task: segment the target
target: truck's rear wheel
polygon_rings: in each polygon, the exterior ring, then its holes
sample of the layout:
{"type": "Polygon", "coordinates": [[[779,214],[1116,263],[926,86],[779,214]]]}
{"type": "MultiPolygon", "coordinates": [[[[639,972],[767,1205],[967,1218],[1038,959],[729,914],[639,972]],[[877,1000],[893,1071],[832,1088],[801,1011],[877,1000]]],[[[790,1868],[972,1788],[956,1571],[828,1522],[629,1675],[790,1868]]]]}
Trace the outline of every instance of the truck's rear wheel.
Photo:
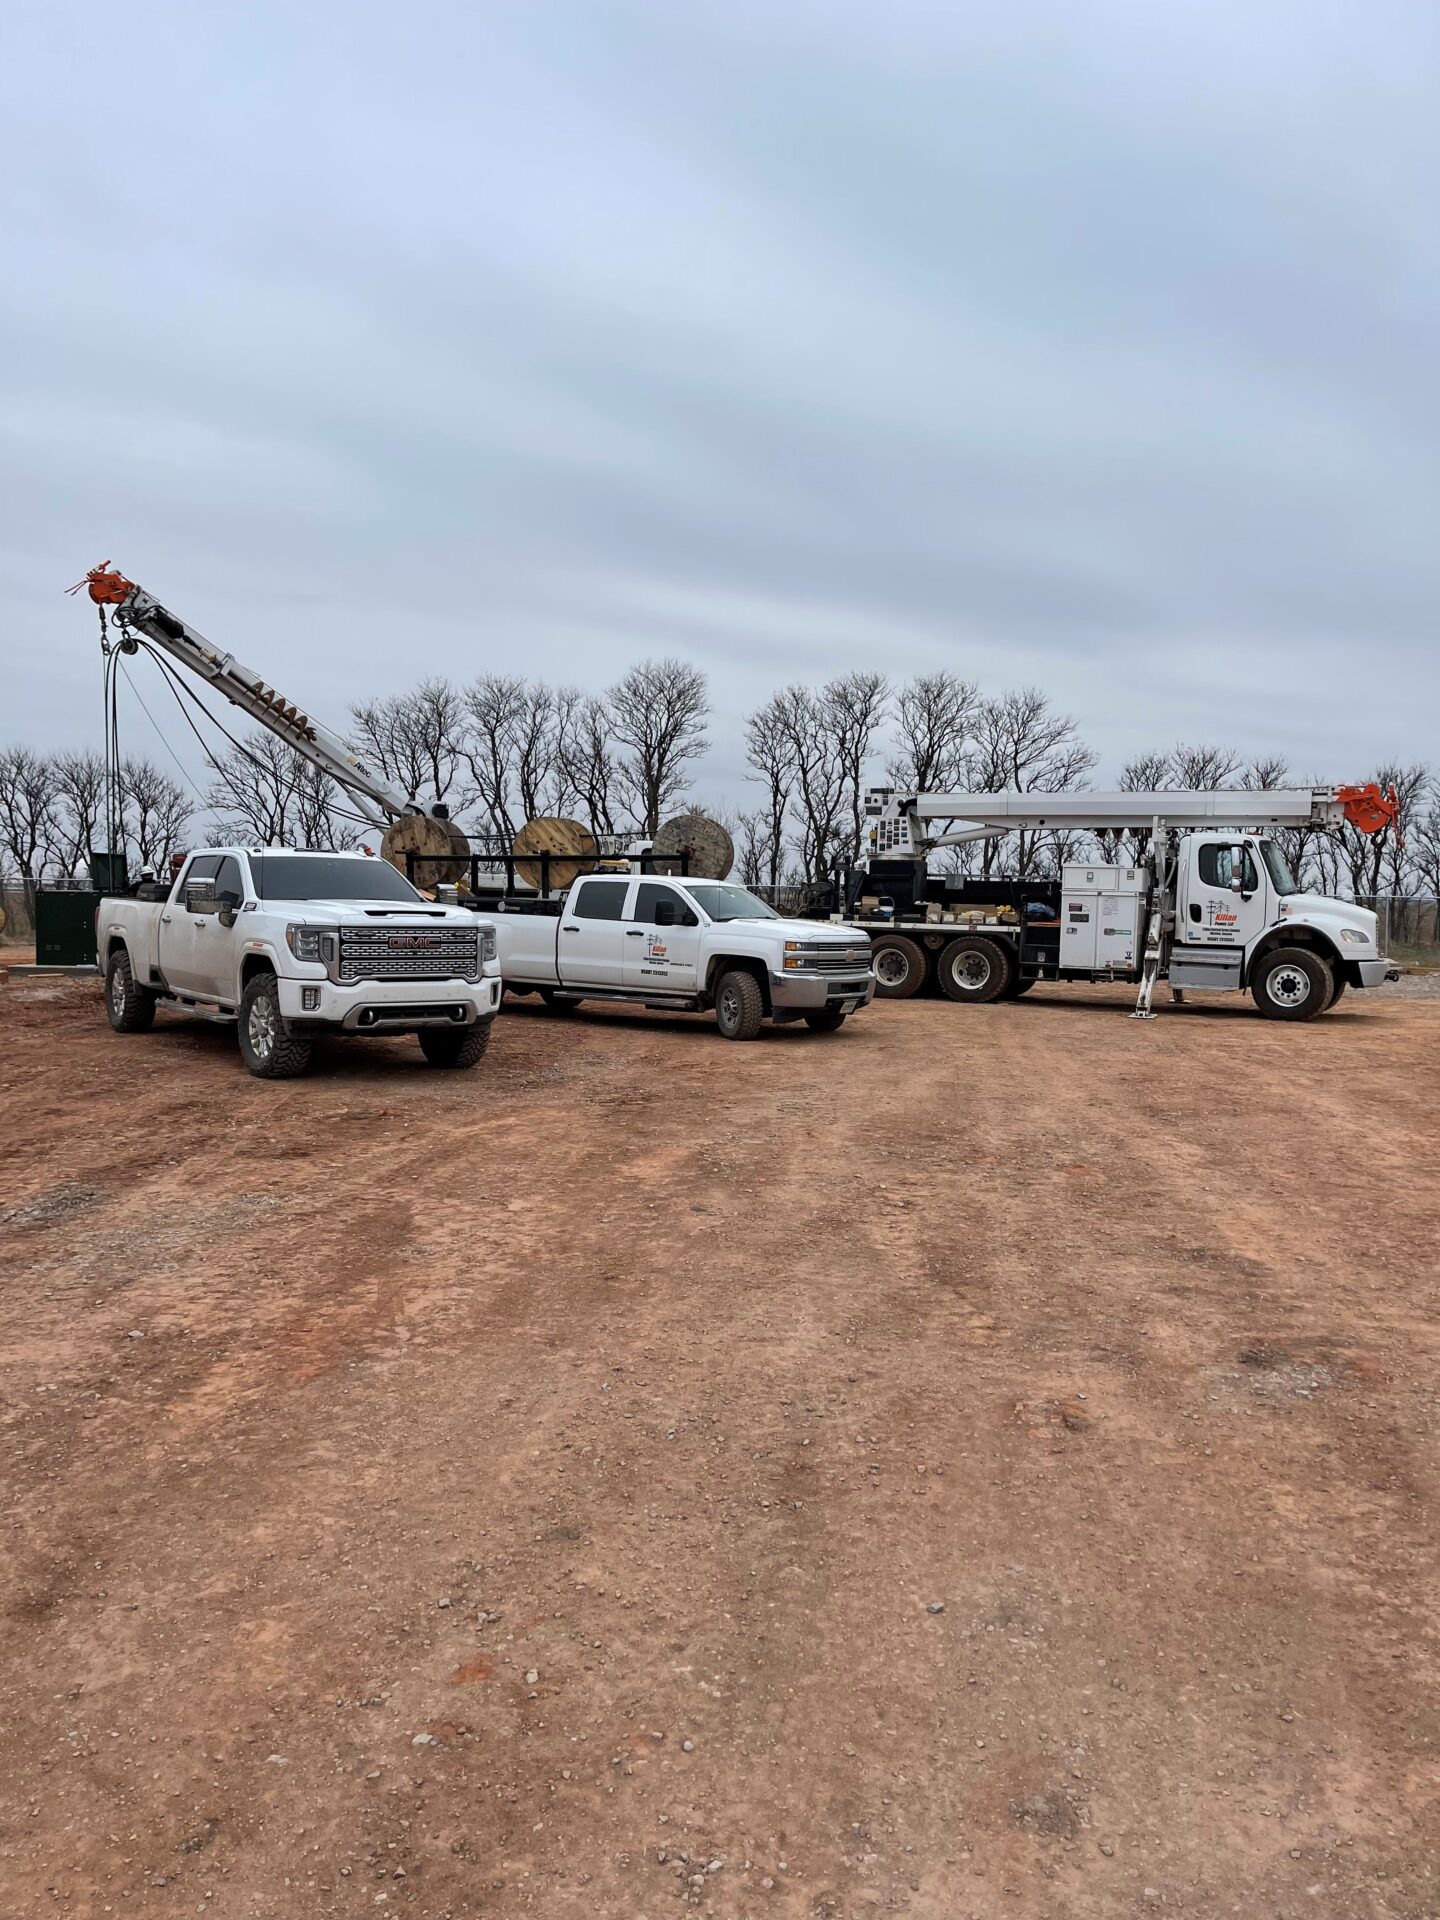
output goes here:
{"type": "Polygon", "coordinates": [[[279,1079],[297,1077],[306,1071],[312,1054],[309,1036],[297,1036],[288,1029],[281,1012],[277,980],[272,973],[261,973],[252,977],[243,992],[238,1025],[239,1046],[245,1066],[256,1077],[279,1079]]]}
{"type": "Polygon", "coordinates": [[[153,1025],[156,1009],[156,994],[136,983],[127,951],[122,946],[111,953],[106,969],[106,1004],[109,1021],[115,1031],[125,1033],[148,1031],[153,1025]]]}
{"type": "Polygon", "coordinates": [[[903,999],[912,997],[920,992],[925,983],[928,963],[923,949],[913,940],[898,934],[885,934],[872,939],[872,967],[876,981],[876,994],[881,997],[903,999]]]}
{"type": "Polygon", "coordinates": [[[465,1069],[474,1067],[483,1056],[489,1043],[492,1020],[485,1019],[466,1029],[451,1031],[441,1028],[421,1029],[418,1034],[419,1045],[427,1061],[433,1066],[449,1069],[465,1069]]]}
{"type": "Polygon", "coordinates": [[[1317,954],[1307,948],[1279,948],[1261,958],[1252,979],[1252,995],[1260,1012],[1268,1018],[1293,1021],[1311,1019],[1323,1011],[1331,1003],[1335,982],[1330,966],[1317,954]]]}
{"type": "Polygon", "coordinates": [[[723,1037],[737,1041],[751,1040],[758,1035],[764,1018],[764,1000],[760,985],[754,975],[742,969],[734,969],[722,975],[716,988],[715,1005],[717,1024],[723,1037]]]}
{"type": "Polygon", "coordinates": [[[1007,991],[1012,973],[1012,960],[1000,942],[978,936],[964,936],[953,941],[942,951],[936,971],[942,992],[953,1001],[982,1004],[994,1001],[1007,991]]]}

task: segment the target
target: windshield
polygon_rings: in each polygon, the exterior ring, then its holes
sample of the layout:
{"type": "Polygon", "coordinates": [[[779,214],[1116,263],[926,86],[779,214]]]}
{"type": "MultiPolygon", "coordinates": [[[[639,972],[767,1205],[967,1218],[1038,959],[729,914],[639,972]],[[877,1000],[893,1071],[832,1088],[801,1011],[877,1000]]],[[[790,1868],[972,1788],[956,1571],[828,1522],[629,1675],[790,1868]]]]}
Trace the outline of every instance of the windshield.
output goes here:
{"type": "Polygon", "coordinates": [[[254,853],[248,856],[258,895],[265,900],[296,901],[330,899],[401,902],[412,905],[423,898],[388,861],[377,858],[291,856],[254,853]]]}
{"type": "Polygon", "coordinates": [[[1277,894],[1284,895],[1296,893],[1299,889],[1283,854],[1274,842],[1263,839],[1260,844],[1261,854],[1273,885],[1277,894]]]}
{"type": "Polygon", "coordinates": [[[765,919],[778,917],[772,909],[743,887],[731,884],[685,882],[685,890],[711,920],[718,922],[755,918],[765,919]]]}

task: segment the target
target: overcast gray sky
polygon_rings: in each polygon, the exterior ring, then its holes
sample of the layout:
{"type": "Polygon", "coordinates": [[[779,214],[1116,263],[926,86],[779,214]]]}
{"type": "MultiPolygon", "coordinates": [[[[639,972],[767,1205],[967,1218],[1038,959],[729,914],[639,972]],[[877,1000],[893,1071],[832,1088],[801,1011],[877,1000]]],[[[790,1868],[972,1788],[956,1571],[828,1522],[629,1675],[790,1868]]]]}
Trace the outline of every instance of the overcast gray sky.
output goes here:
{"type": "MultiPolygon", "coordinates": [[[[735,786],[739,716],[777,683],[864,665],[899,676],[947,665],[992,687],[1039,682],[1076,715],[1110,776],[1133,747],[1212,737],[1286,752],[1297,770],[1349,778],[1384,754],[1435,755],[1440,481],[1440,10],[1428,0],[787,1],[305,0],[9,1],[0,69],[5,251],[0,741],[98,743],[100,686],[93,613],[61,589],[106,557],[323,717],[422,675],[509,668],[601,686],[638,655],[679,652],[711,674],[716,745],[701,791],[735,786]]],[[[142,661],[133,670],[160,721],[181,725],[142,661]]],[[[124,725],[131,748],[160,753],[132,701],[124,725]]]]}

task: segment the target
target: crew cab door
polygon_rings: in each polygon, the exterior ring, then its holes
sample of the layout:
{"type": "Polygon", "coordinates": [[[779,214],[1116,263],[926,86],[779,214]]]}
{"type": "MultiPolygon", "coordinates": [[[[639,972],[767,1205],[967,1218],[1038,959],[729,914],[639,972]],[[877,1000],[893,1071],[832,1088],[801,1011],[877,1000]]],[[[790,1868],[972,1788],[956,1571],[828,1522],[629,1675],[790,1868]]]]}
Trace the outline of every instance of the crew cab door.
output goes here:
{"type": "Polygon", "coordinates": [[[632,882],[627,878],[586,878],[575,884],[562,914],[558,936],[557,967],[562,986],[620,988],[623,983],[623,913],[632,882]]]}
{"type": "Polygon", "coordinates": [[[159,967],[167,986],[176,993],[217,997],[218,989],[206,984],[208,956],[220,950],[211,937],[217,930],[218,901],[213,896],[222,858],[220,854],[197,854],[191,857],[169,899],[161,908],[158,948],[159,967]]]}
{"type": "MultiPolygon", "coordinates": [[[[1274,917],[1268,879],[1255,842],[1236,835],[1227,836],[1191,836],[1177,903],[1176,936],[1172,972],[1176,960],[1208,969],[1216,987],[1239,987],[1242,983],[1244,953],[1274,917]],[[1238,862],[1242,886],[1237,892],[1231,885],[1238,862]]],[[[1199,979],[1187,979],[1187,984],[1202,984],[1199,979]]]]}
{"type": "Polygon", "coordinates": [[[701,933],[699,917],[690,901],[675,887],[663,881],[639,880],[636,885],[624,928],[624,986],[634,989],[650,989],[658,993],[690,993],[696,991],[701,933]]]}

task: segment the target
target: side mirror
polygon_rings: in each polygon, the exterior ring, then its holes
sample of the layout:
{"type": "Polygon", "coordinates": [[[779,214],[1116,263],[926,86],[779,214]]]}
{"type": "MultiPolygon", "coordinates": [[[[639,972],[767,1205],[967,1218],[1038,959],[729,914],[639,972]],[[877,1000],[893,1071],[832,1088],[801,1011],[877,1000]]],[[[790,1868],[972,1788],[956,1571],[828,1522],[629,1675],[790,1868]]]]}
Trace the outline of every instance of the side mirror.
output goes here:
{"type": "Polygon", "coordinates": [[[679,923],[685,927],[697,927],[700,923],[698,914],[692,909],[687,907],[682,910],[679,923]]]}
{"type": "Polygon", "coordinates": [[[1231,853],[1232,870],[1229,886],[1233,893],[1242,894],[1246,891],[1245,884],[1245,873],[1249,850],[1243,845],[1236,845],[1230,849],[1231,853]]]}
{"type": "Polygon", "coordinates": [[[215,912],[219,905],[216,895],[214,879],[194,879],[187,882],[185,888],[185,909],[192,914],[201,914],[215,912]]]}
{"type": "Polygon", "coordinates": [[[661,900],[656,903],[655,916],[655,924],[662,926],[672,926],[678,923],[677,904],[674,900],[661,900]]]}

